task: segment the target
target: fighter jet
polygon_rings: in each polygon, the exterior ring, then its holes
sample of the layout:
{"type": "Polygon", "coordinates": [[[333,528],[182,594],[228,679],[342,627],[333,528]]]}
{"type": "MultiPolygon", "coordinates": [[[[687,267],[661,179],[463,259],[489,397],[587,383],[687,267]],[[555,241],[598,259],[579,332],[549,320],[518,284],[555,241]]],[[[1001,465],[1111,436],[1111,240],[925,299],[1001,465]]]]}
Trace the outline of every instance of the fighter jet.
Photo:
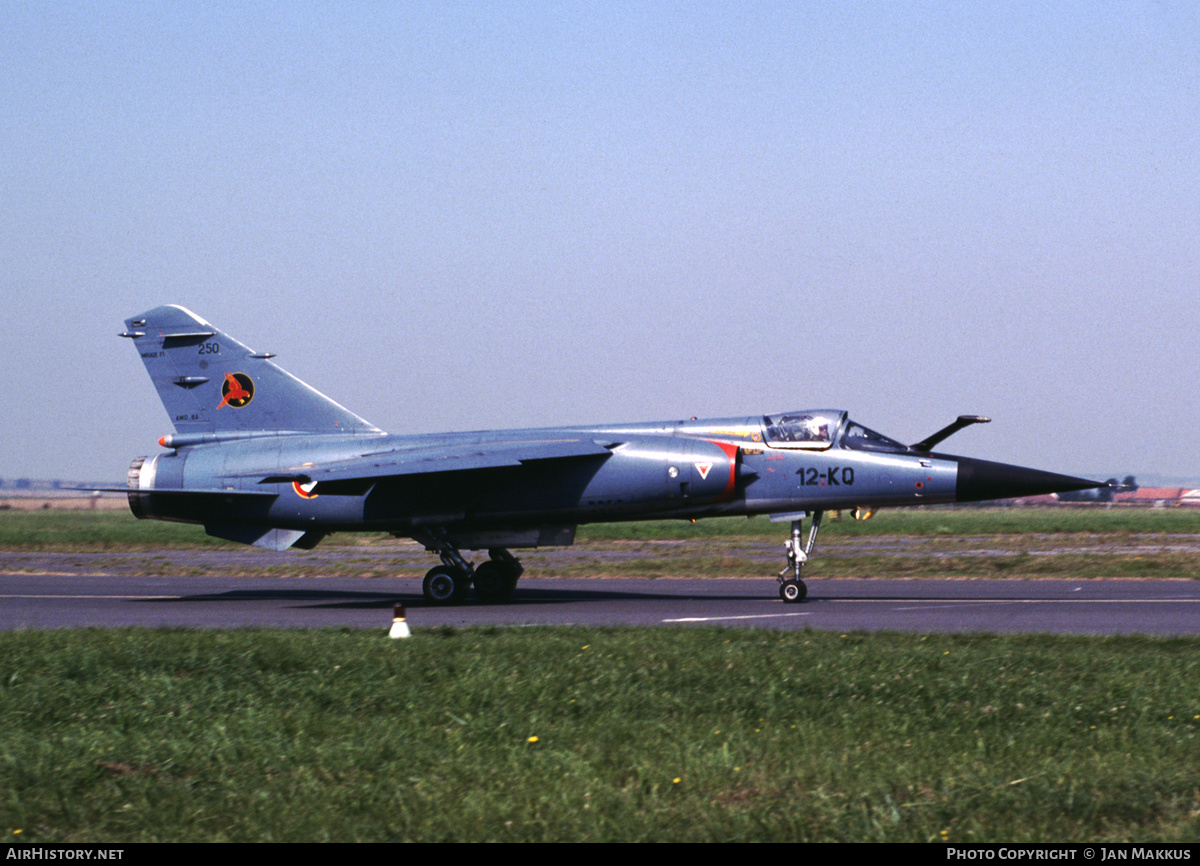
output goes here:
{"type": "Polygon", "coordinates": [[[125,490],[136,517],[201,524],[209,535],[279,551],[312,548],[332,532],[377,531],[414,539],[442,561],[424,576],[423,593],[432,604],[460,603],[471,593],[486,603],[510,599],[524,570],[512,549],[571,545],[580,523],[766,515],[792,525],[778,587],[783,602],[801,602],[808,595],[801,571],[813,554],[824,513],[837,508],[866,515],[878,508],[989,500],[1100,487],[1095,481],[932,451],[948,435],[989,418],[965,415],[917,444],[906,445],[852,421],[844,410],[818,409],[745,417],[425,435],[389,435],[278,367],[269,353],[253,351],[184,307],[167,304],[128,319],[122,336],[133,341],[176,431],[158,440],[164,451],[132,460],[125,490]],[[462,553],[486,549],[489,558],[475,566],[462,553]]]}

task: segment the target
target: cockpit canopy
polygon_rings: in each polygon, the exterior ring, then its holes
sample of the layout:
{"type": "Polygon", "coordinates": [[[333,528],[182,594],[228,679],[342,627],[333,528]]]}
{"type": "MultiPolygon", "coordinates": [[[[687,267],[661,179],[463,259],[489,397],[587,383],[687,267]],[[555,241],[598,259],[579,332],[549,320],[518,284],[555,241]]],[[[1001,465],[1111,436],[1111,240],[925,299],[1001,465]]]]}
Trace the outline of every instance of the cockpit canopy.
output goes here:
{"type": "Polygon", "coordinates": [[[839,410],[808,410],[764,417],[764,439],[770,447],[818,450],[829,448],[833,443],[846,417],[847,412],[839,410]]]}
{"type": "Polygon", "coordinates": [[[766,444],[774,448],[825,450],[837,443],[841,448],[867,451],[891,453],[904,453],[909,451],[908,447],[898,442],[848,419],[846,411],[841,410],[805,410],[764,417],[764,439],[766,444]]]}
{"type": "Polygon", "coordinates": [[[847,449],[888,453],[904,453],[910,451],[908,447],[892,439],[854,422],[848,420],[840,442],[840,446],[847,449]]]}

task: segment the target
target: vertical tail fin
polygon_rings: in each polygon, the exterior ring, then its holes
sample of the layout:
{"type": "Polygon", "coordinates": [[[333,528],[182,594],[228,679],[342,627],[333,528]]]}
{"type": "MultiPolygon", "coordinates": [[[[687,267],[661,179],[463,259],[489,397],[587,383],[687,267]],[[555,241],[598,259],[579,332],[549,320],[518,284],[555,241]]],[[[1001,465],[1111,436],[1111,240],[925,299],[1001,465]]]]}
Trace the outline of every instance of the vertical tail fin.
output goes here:
{"type": "Polygon", "coordinates": [[[267,353],[256,353],[183,307],[167,304],[126,320],[124,337],[132,338],[161,400],[179,434],[202,434],[228,432],[287,431],[318,433],[376,433],[383,432],[274,364],[267,353]]]}

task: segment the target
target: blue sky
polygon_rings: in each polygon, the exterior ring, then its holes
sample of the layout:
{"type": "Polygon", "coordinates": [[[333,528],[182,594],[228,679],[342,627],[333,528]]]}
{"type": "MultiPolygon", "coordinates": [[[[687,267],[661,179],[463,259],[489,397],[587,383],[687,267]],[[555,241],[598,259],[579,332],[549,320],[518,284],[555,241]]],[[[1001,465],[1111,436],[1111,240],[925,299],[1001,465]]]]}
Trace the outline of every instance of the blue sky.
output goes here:
{"type": "Polygon", "coordinates": [[[994,417],[947,443],[960,453],[1071,473],[1196,475],[1200,310],[1200,10],[1185,2],[1097,4],[839,3],[77,3],[0,1],[4,157],[0,162],[0,391],[4,407],[0,476],[122,479],[130,457],[151,452],[170,425],[130,344],[116,337],[125,318],[166,302],[188,307],[376,424],[394,433],[752,414],[830,405],[895,438],[914,442],[963,413],[994,417]]]}

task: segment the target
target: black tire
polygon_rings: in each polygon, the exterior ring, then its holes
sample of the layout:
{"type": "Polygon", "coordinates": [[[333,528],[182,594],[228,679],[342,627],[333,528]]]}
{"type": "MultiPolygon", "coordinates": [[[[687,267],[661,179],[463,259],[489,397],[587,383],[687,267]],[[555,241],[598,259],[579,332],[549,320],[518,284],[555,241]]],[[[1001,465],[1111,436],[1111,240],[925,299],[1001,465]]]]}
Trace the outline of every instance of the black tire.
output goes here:
{"type": "Polygon", "coordinates": [[[469,582],[464,575],[455,569],[444,566],[436,566],[428,571],[423,582],[423,593],[426,600],[433,604],[443,605],[460,601],[469,587],[469,582]]]}
{"type": "Polygon", "coordinates": [[[510,598],[515,588],[518,575],[514,574],[512,569],[507,568],[493,560],[488,560],[475,569],[474,584],[477,597],[487,603],[494,603],[506,601],[510,598]]]}
{"type": "Polygon", "coordinates": [[[797,580],[788,580],[780,585],[779,593],[782,600],[786,603],[799,603],[804,601],[807,595],[807,588],[803,581],[797,580]]]}

